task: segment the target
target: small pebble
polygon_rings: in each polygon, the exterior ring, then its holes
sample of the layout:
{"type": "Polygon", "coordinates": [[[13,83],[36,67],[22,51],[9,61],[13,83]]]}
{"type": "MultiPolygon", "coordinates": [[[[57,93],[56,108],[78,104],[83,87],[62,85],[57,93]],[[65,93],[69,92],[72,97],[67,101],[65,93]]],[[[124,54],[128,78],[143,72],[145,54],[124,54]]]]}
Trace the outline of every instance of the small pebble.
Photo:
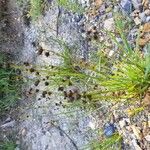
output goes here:
{"type": "Polygon", "coordinates": [[[110,31],[114,30],[115,22],[114,24],[114,19],[112,18],[110,18],[104,21],[104,29],[110,31]]]}
{"type": "Polygon", "coordinates": [[[121,4],[123,11],[124,11],[128,14],[130,14],[132,11],[132,4],[131,0],[121,0],[121,4]]]}
{"type": "Polygon", "coordinates": [[[107,123],[104,128],[104,134],[108,137],[112,136],[115,131],[116,128],[115,128],[114,124],[110,123],[107,123]]]}
{"type": "Polygon", "coordinates": [[[146,22],[150,22],[150,17],[149,15],[146,19],[146,22]]]}
{"type": "Polygon", "coordinates": [[[145,12],[143,12],[139,14],[139,16],[142,22],[145,22],[146,21],[146,17],[145,12]]]}
{"type": "Polygon", "coordinates": [[[135,24],[137,25],[141,24],[141,22],[139,18],[137,16],[134,20],[135,24]]]}
{"type": "Polygon", "coordinates": [[[147,16],[149,16],[150,14],[150,9],[147,9],[144,11],[147,16]]]}

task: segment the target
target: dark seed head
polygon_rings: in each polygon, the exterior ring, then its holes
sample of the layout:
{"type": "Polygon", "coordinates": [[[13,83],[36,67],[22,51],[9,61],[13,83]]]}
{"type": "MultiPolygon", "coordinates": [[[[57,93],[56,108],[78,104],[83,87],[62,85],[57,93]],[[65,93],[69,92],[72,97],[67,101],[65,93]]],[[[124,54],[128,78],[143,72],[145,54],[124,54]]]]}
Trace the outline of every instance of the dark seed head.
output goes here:
{"type": "Polygon", "coordinates": [[[49,52],[45,52],[45,56],[48,57],[50,55],[49,52]]]}
{"type": "Polygon", "coordinates": [[[36,72],[36,75],[39,75],[39,72],[36,72]]]}
{"type": "Polygon", "coordinates": [[[57,106],[59,106],[59,104],[57,103],[54,104],[57,106]]]}
{"type": "Polygon", "coordinates": [[[43,94],[47,94],[47,91],[43,91],[43,94]]]}
{"type": "Polygon", "coordinates": [[[49,84],[49,82],[45,82],[45,86],[48,86],[49,84]]]}
{"type": "Polygon", "coordinates": [[[46,76],[46,79],[49,79],[49,76],[46,76]]]}
{"type": "Polygon", "coordinates": [[[29,91],[28,94],[31,95],[33,93],[29,91]]]}
{"type": "Polygon", "coordinates": [[[90,35],[91,34],[91,30],[87,31],[87,34],[90,35]]]}
{"type": "Polygon", "coordinates": [[[85,105],[87,102],[86,100],[82,100],[82,101],[85,105]]]}
{"type": "Polygon", "coordinates": [[[96,41],[98,39],[98,35],[96,34],[95,33],[93,37],[96,41]]]}
{"type": "Polygon", "coordinates": [[[29,91],[31,92],[33,89],[31,87],[29,91]]]}
{"type": "Polygon", "coordinates": [[[74,69],[74,70],[78,72],[82,70],[81,69],[79,66],[75,66],[74,69]]]}
{"type": "Polygon", "coordinates": [[[49,65],[51,68],[52,69],[55,67],[53,65],[49,65]]]}
{"type": "Polygon", "coordinates": [[[67,80],[63,79],[62,78],[62,82],[65,82],[67,80]]]}
{"type": "Polygon", "coordinates": [[[64,108],[67,106],[63,105],[61,106],[64,108]]]}
{"type": "Polygon", "coordinates": [[[64,89],[65,88],[60,86],[58,89],[58,91],[63,91],[64,89]]]}
{"type": "Polygon", "coordinates": [[[48,95],[51,95],[53,93],[50,91],[49,90],[48,95]]]}
{"type": "Polygon", "coordinates": [[[96,30],[96,26],[93,26],[93,29],[96,30]]]}
{"type": "Polygon", "coordinates": [[[71,81],[69,81],[68,85],[71,86],[73,85],[71,81]]]}
{"type": "Polygon", "coordinates": [[[71,98],[72,97],[74,93],[70,90],[69,91],[69,92],[67,96],[71,98]]]}
{"type": "Polygon", "coordinates": [[[70,76],[67,76],[65,77],[67,81],[68,80],[70,79],[70,76]]]}
{"type": "Polygon", "coordinates": [[[28,70],[32,73],[36,71],[35,70],[34,68],[30,68],[30,70],[28,70]]]}
{"type": "Polygon", "coordinates": [[[27,62],[22,63],[26,66],[29,66],[29,63],[27,62]]]}
{"type": "Polygon", "coordinates": [[[68,97],[67,96],[67,92],[65,90],[64,92],[64,98],[68,97]]]}
{"type": "Polygon", "coordinates": [[[41,55],[43,52],[44,51],[42,47],[40,46],[38,50],[38,55],[41,55]]]}
{"type": "Polygon", "coordinates": [[[40,92],[39,91],[39,89],[36,89],[36,93],[40,92]]]}
{"type": "Polygon", "coordinates": [[[95,91],[98,87],[97,83],[96,86],[95,84],[93,89],[95,89],[95,91]]]}
{"type": "Polygon", "coordinates": [[[90,100],[92,100],[92,95],[87,95],[87,98],[90,100]]]}
{"type": "Polygon", "coordinates": [[[46,97],[47,91],[43,91],[42,95],[44,99],[46,97]]]}
{"type": "Polygon", "coordinates": [[[91,38],[87,38],[88,41],[91,41],[91,38]]]}
{"type": "Polygon", "coordinates": [[[33,47],[36,47],[36,42],[33,42],[31,43],[33,47]]]}
{"type": "Polygon", "coordinates": [[[37,86],[39,85],[40,81],[41,80],[36,80],[38,81],[35,81],[34,85],[37,86]]]}

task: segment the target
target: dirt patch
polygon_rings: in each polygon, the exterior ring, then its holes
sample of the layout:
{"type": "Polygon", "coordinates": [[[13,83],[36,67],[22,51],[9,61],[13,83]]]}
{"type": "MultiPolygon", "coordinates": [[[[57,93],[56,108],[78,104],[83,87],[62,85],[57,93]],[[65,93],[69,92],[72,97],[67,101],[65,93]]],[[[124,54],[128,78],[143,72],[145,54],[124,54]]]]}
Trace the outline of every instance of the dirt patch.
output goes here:
{"type": "Polygon", "coordinates": [[[22,24],[20,16],[21,16],[20,13],[21,13],[19,9],[16,4],[16,1],[10,0],[3,0],[1,1],[0,2],[0,11],[1,9],[0,16],[0,51],[6,52],[9,53],[15,54],[19,52],[23,45],[23,37],[22,24]]]}

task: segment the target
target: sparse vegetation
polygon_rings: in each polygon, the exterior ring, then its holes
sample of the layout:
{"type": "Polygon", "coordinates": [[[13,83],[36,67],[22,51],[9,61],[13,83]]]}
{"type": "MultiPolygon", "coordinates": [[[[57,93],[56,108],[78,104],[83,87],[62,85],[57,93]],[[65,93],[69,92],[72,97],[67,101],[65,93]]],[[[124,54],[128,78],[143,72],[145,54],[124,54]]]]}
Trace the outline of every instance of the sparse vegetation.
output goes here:
{"type": "MultiPolygon", "coordinates": [[[[30,11],[28,12],[28,16],[26,17],[31,17],[33,21],[37,20],[37,19],[42,13],[44,9],[46,2],[45,0],[30,0],[29,3],[30,11]]],[[[74,13],[83,13],[84,11],[83,7],[77,2],[72,1],[68,0],[57,0],[58,6],[65,8],[65,9],[73,12],[74,13]]],[[[22,4],[23,2],[22,0],[18,0],[19,4],[22,4]]]]}
{"type": "Polygon", "coordinates": [[[98,142],[99,141],[93,142],[92,147],[94,150],[113,150],[113,149],[117,150],[121,150],[122,148],[121,147],[122,137],[117,133],[112,136],[108,138],[104,138],[102,141],[98,142]]]}
{"type": "MultiPolygon", "coordinates": [[[[30,33],[30,19],[36,21],[43,12],[45,8],[45,4],[54,4],[59,11],[55,11],[58,13],[55,23],[57,29],[52,31],[56,31],[57,38],[59,38],[58,26],[60,25],[59,20],[61,16],[60,13],[68,14],[72,13],[73,15],[78,14],[77,18],[76,25],[82,27],[78,31],[83,37],[86,42],[84,44],[94,49],[95,50],[90,49],[93,56],[88,60],[73,53],[78,49],[73,45],[74,43],[67,44],[62,40],[56,39],[45,40],[49,35],[43,36],[45,29],[42,30],[42,24],[44,24],[44,28],[49,27],[49,24],[45,23],[45,18],[40,25],[41,31],[35,33],[38,37],[29,38],[29,49],[32,44],[32,48],[37,50],[37,57],[44,57],[44,60],[41,59],[38,63],[46,61],[53,55],[59,56],[60,63],[55,65],[37,66],[28,62],[24,62],[25,69],[34,82],[28,91],[23,92],[29,97],[36,93],[40,93],[35,98],[39,100],[38,107],[35,101],[33,103],[37,113],[40,112],[47,119],[44,110],[41,109],[42,106],[47,107],[49,112],[51,113],[48,101],[51,100],[51,95],[56,94],[56,91],[52,89],[55,85],[61,96],[63,95],[65,100],[53,101],[55,107],[62,106],[62,113],[70,115],[79,107],[86,110],[83,114],[89,117],[89,112],[94,114],[94,112],[103,108],[105,109],[105,103],[107,106],[107,110],[103,110],[98,114],[100,119],[104,116],[105,120],[97,124],[90,122],[88,125],[93,132],[97,127],[102,126],[107,122],[111,122],[113,129],[107,127],[108,133],[107,133],[102,129],[103,134],[95,132],[99,134],[99,140],[94,141],[83,148],[91,148],[94,150],[110,150],[114,149],[118,150],[122,150],[123,136],[127,134],[123,130],[126,125],[128,126],[127,130],[132,131],[137,139],[134,141],[137,146],[140,139],[142,143],[145,139],[149,142],[149,133],[146,133],[149,123],[149,115],[141,124],[144,126],[143,131],[131,123],[135,121],[130,118],[146,110],[146,106],[150,106],[150,44],[147,44],[149,40],[147,38],[149,34],[149,26],[147,23],[145,29],[141,28],[142,31],[141,35],[133,34],[131,38],[140,38],[136,41],[130,41],[126,32],[128,32],[130,24],[129,18],[125,22],[122,15],[113,13],[123,8],[119,7],[109,15],[109,12],[114,9],[114,5],[105,5],[101,7],[105,1],[90,1],[89,4],[85,4],[85,10],[78,1],[66,0],[49,1],[43,0],[28,0],[26,4],[28,8],[24,10],[23,15],[24,24],[27,24],[27,30],[25,36],[27,38],[27,33],[30,33]],[[57,45],[54,49],[59,45],[63,51],[56,52],[49,49],[46,42],[53,42],[57,45]],[[125,117],[120,116],[115,114],[114,109],[119,109],[119,107],[124,107],[122,111],[126,113],[125,117]],[[103,48],[99,48],[95,53],[97,46],[93,48],[92,44],[95,42],[100,43],[103,48]],[[108,49],[103,38],[99,39],[100,36],[104,36],[107,34],[108,49]],[[104,18],[105,22],[101,27],[100,20],[104,18]],[[89,9],[84,17],[84,15],[78,15],[89,9]],[[44,101],[40,102],[44,98],[47,106],[43,105],[44,101]],[[83,22],[78,21],[78,19],[83,18],[83,22]],[[137,42],[141,38],[141,45],[137,42]],[[109,55],[110,49],[112,50],[112,55],[109,55]],[[68,111],[67,113],[67,108],[72,108],[68,111]],[[107,28],[108,26],[110,30],[108,32],[107,28]],[[141,49],[138,45],[143,46],[141,49]],[[106,16],[102,16],[107,12],[106,16]],[[41,111],[37,111],[39,107],[41,111]],[[100,41],[104,41],[103,43],[98,42],[100,41]],[[42,31],[41,37],[39,36],[42,31]]],[[[20,96],[21,92],[22,77],[19,68],[22,68],[22,66],[15,67],[9,63],[7,55],[0,53],[0,115],[4,113],[15,105],[20,96]]],[[[0,149],[5,150],[14,150],[17,145],[10,141],[0,143],[0,149]]],[[[144,16],[137,16],[141,13],[140,11],[130,15],[134,18],[134,14],[137,20],[131,20],[137,22],[138,28],[144,22],[143,20],[149,15],[145,15],[142,21],[138,20],[144,16]]],[[[3,27],[7,28],[7,25],[12,25],[7,18],[3,27]]],[[[44,122],[41,115],[37,120],[52,125],[50,122],[44,122]]],[[[66,26],[72,29],[73,22],[67,19],[65,23],[72,23],[71,26],[66,26]]],[[[19,133],[22,137],[26,132],[26,128],[19,133]]],[[[59,35],[64,39],[69,37],[65,38],[62,30],[59,35]]],[[[54,107],[54,112],[61,112],[59,109],[54,107]]],[[[30,125],[34,120],[36,123],[36,119],[32,118],[30,125]]],[[[30,120],[30,110],[27,116],[30,120]]],[[[22,4],[24,0],[17,0],[22,4]]],[[[148,9],[145,5],[142,10],[148,9]]],[[[50,48],[54,48],[52,43],[47,43],[52,45],[50,48]]],[[[46,131],[42,131],[46,136],[46,131]]],[[[144,147],[144,143],[138,146],[142,146],[144,147]]],[[[59,134],[63,136],[64,132],[59,134]]],[[[63,30],[65,27],[63,23],[63,30]]],[[[5,32],[4,28],[1,29],[5,32]]],[[[4,127],[7,120],[4,123],[4,127]]],[[[128,138],[126,142],[129,142],[128,138]]],[[[132,32],[137,32],[136,30],[132,32]]]]}
{"type": "MultiPolygon", "coordinates": [[[[128,42],[126,35],[122,32],[124,28],[124,25],[121,20],[116,19],[116,29],[122,40],[122,45],[116,41],[114,33],[107,32],[110,36],[113,42],[118,45],[118,50],[115,55],[111,58],[106,55],[102,51],[98,52],[96,58],[95,56],[95,61],[85,61],[80,58],[76,58],[76,56],[72,55],[72,51],[69,47],[62,43],[64,50],[62,54],[55,54],[60,57],[63,61],[63,65],[58,66],[47,72],[53,72],[52,77],[54,74],[55,81],[60,81],[59,83],[67,85],[61,79],[69,76],[69,80],[71,80],[73,85],[82,85],[86,86],[86,91],[81,94],[81,104],[79,101],[79,106],[85,105],[89,107],[93,107],[93,103],[97,104],[96,103],[103,100],[106,101],[114,101],[118,103],[125,101],[129,102],[129,103],[141,100],[149,88],[150,86],[150,50],[148,45],[147,49],[147,53],[143,54],[139,49],[134,50],[128,42]],[[86,99],[86,103],[82,102],[85,97],[86,99]],[[96,86],[96,88],[92,88],[96,86]]],[[[113,145],[121,141],[121,135],[116,134],[111,137],[103,140],[105,141],[100,141],[94,143],[93,148],[99,150],[112,149],[113,145]]],[[[134,115],[144,110],[143,106],[133,109],[132,112],[134,115]]],[[[121,149],[121,145],[120,147],[117,149],[121,149]]]]}
{"type": "Polygon", "coordinates": [[[0,113],[2,113],[6,110],[7,110],[13,106],[17,101],[20,95],[20,93],[21,91],[19,90],[22,82],[22,78],[21,77],[16,71],[8,62],[8,60],[7,56],[1,53],[0,56],[0,113]]]}
{"type": "Polygon", "coordinates": [[[71,11],[75,13],[81,13],[85,10],[84,9],[77,1],[67,0],[57,0],[59,6],[64,7],[66,9],[71,11]]]}
{"type": "Polygon", "coordinates": [[[0,144],[0,149],[3,150],[15,150],[16,146],[17,145],[13,142],[9,141],[1,143],[0,144]]]}
{"type": "Polygon", "coordinates": [[[33,20],[37,20],[37,19],[42,13],[42,9],[43,11],[44,5],[43,0],[30,0],[30,6],[29,17],[30,15],[33,20]]]}
{"type": "MultiPolygon", "coordinates": [[[[129,44],[125,35],[122,31],[123,31],[124,27],[123,23],[119,20],[117,18],[116,22],[116,26],[119,33],[122,39],[123,43],[121,46],[118,42],[119,51],[116,53],[121,55],[117,56],[116,57],[111,59],[106,56],[103,52],[98,53],[97,60],[98,61],[92,62],[84,62],[84,60],[79,60],[72,56],[69,50],[65,48],[64,51],[63,55],[60,55],[63,59],[65,67],[60,67],[61,71],[62,70],[58,75],[62,76],[61,72],[65,73],[73,77],[73,76],[77,77],[86,82],[90,80],[92,84],[97,83],[101,88],[102,86],[103,90],[97,91],[90,91],[89,94],[93,95],[93,98],[97,98],[97,100],[101,99],[120,100],[132,98],[136,99],[140,99],[148,89],[150,86],[150,81],[149,83],[150,77],[150,50],[148,46],[147,52],[148,53],[144,55],[138,50],[133,50],[131,49],[131,45],[129,44]],[[78,69],[74,69],[77,68],[78,66],[78,69]],[[92,75],[94,74],[95,76],[92,75]]],[[[115,43],[114,35],[112,39],[115,43]]],[[[111,34],[111,38],[112,36],[114,34],[111,34]]]]}
{"type": "Polygon", "coordinates": [[[103,139],[99,141],[97,140],[96,140],[89,144],[83,147],[82,150],[86,150],[87,149],[90,147],[93,149],[91,150],[113,150],[113,149],[117,150],[121,150],[122,148],[122,136],[121,136],[117,133],[113,134],[111,137],[105,138],[107,137],[103,137],[103,139]]]}

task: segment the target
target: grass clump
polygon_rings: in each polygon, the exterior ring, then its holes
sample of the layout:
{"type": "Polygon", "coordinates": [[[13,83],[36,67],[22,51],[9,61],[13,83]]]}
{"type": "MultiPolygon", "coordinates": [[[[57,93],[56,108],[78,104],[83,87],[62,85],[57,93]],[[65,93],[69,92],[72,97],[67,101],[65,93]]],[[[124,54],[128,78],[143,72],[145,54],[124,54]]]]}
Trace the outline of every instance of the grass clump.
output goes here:
{"type": "Polygon", "coordinates": [[[100,84],[103,86],[107,89],[107,91],[112,93],[112,97],[120,98],[127,98],[125,99],[132,98],[140,98],[140,96],[144,94],[144,93],[150,86],[150,53],[146,55],[142,56],[141,52],[137,51],[133,51],[129,53],[126,53],[126,52],[120,57],[122,58],[113,64],[114,69],[110,75],[107,75],[107,78],[100,84]]]}
{"type": "Polygon", "coordinates": [[[15,150],[16,146],[17,145],[13,142],[9,141],[1,143],[0,144],[0,149],[3,150],[15,150]]]}
{"type": "Polygon", "coordinates": [[[43,0],[30,0],[30,6],[29,17],[30,15],[33,20],[37,20],[37,18],[41,15],[43,8],[43,0]]]}
{"type": "Polygon", "coordinates": [[[58,5],[65,8],[66,9],[72,11],[73,13],[77,12],[78,13],[83,13],[84,9],[83,9],[81,5],[80,7],[80,5],[77,1],[67,0],[57,0],[58,5]]]}
{"type": "Polygon", "coordinates": [[[116,149],[117,150],[121,150],[122,135],[121,137],[119,134],[115,134],[112,136],[107,138],[103,138],[105,139],[99,142],[95,142],[92,144],[92,148],[95,150],[111,150],[116,149]]]}
{"type": "MultiPolygon", "coordinates": [[[[81,81],[79,82],[87,85],[89,91],[87,91],[86,96],[92,95],[91,96],[94,101],[105,100],[118,100],[116,101],[131,99],[140,99],[148,89],[150,86],[150,51],[148,46],[147,54],[143,55],[139,50],[132,50],[130,45],[128,44],[127,40],[124,40],[124,44],[121,45],[123,49],[119,49],[119,53],[120,53],[119,57],[112,58],[108,58],[102,51],[97,54],[96,61],[90,61],[88,62],[79,58],[77,58],[71,54],[71,49],[65,44],[60,43],[64,50],[61,54],[55,54],[63,58],[63,62],[58,68],[58,66],[53,69],[51,73],[53,72],[55,76],[54,77],[58,81],[63,77],[69,76],[72,81],[81,81]],[[95,84],[99,87],[96,89],[89,89],[95,84]]],[[[121,36],[125,38],[124,34],[121,36]]]]}
{"type": "Polygon", "coordinates": [[[141,99],[150,86],[150,46],[147,47],[147,53],[143,54],[140,50],[134,50],[128,41],[127,37],[123,31],[125,27],[125,25],[120,18],[116,17],[115,21],[117,34],[121,37],[122,43],[117,42],[114,33],[106,32],[111,36],[112,40],[118,47],[116,54],[111,58],[106,55],[101,51],[95,56],[96,60],[94,61],[90,61],[83,60],[78,57],[78,58],[71,53],[72,48],[68,47],[64,42],[60,44],[64,50],[62,54],[57,54],[63,59],[63,63],[58,67],[55,68],[55,78],[60,79],[65,76],[69,76],[72,81],[77,81],[84,84],[84,87],[87,86],[87,90],[84,96],[87,97],[91,96],[91,103],[102,100],[112,100],[116,101],[127,100],[131,99],[136,100],[141,99]],[[96,84],[97,88],[93,89],[93,85],[96,84]]]}
{"type": "Polygon", "coordinates": [[[89,148],[89,147],[93,150],[115,150],[113,149],[117,150],[121,150],[122,148],[122,136],[117,133],[114,134],[110,137],[103,137],[103,139],[101,140],[96,140],[89,144],[83,147],[82,150],[85,150],[89,148]]]}
{"type": "Polygon", "coordinates": [[[15,69],[11,67],[9,63],[7,63],[8,59],[6,56],[7,55],[0,54],[0,113],[5,112],[3,111],[7,110],[13,106],[16,102],[20,95],[20,88],[22,81],[22,80],[21,76],[17,73],[15,69]]]}

